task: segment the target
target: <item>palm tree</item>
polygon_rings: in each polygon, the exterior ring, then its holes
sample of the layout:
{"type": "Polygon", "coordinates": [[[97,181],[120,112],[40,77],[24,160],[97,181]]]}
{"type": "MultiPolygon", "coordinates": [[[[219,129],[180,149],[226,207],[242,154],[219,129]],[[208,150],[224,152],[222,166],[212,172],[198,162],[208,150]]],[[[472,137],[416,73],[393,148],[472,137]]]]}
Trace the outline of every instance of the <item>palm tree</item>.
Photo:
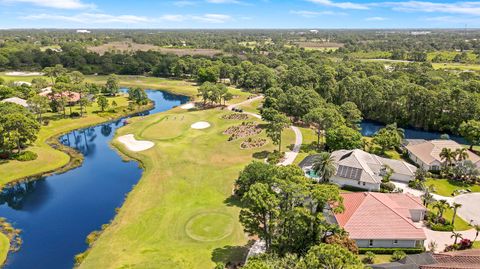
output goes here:
{"type": "Polygon", "coordinates": [[[450,166],[455,158],[455,152],[454,152],[449,148],[443,148],[440,153],[439,155],[442,161],[444,161],[445,166],[450,166]]]}
{"type": "Polygon", "coordinates": [[[474,228],[476,231],[476,233],[475,237],[473,241],[476,241],[480,232],[480,225],[476,224],[475,226],[474,224],[474,228]]]}
{"type": "Polygon", "coordinates": [[[428,205],[435,201],[434,196],[433,198],[432,192],[434,192],[434,188],[433,185],[426,185],[425,182],[421,181],[421,188],[423,191],[424,192],[422,196],[423,204],[426,207],[428,207],[428,205]]]}
{"type": "Polygon", "coordinates": [[[462,148],[460,149],[456,149],[454,153],[455,155],[455,159],[460,162],[465,160],[469,158],[468,153],[466,148],[462,148]]]}
{"type": "Polygon", "coordinates": [[[449,207],[449,205],[447,201],[442,199],[438,201],[433,204],[433,208],[436,208],[437,210],[436,223],[438,223],[443,216],[445,209],[449,207]]]}
{"type": "Polygon", "coordinates": [[[336,169],[335,162],[333,158],[330,153],[326,152],[322,152],[314,159],[314,163],[313,164],[312,169],[319,178],[324,182],[328,182],[331,177],[336,173],[336,169]]]}
{"type": "Polygon", "coordinates": [[[454,226],[454,225],[457,213],[457,209],[461,207],[462,205],[463,204],[459,204],[454,202],[451,207],[453,210],[453,214],[452,220],[451,222],[453,228],[454,226]]]}
{"type": "Polygon", "coordinates": [[[462,234],[454,231],[452,231],[451,239],[452,238],[454,238],[454,244],[457,244],[458,238],[463,239],[463,238],[462,234]]]}

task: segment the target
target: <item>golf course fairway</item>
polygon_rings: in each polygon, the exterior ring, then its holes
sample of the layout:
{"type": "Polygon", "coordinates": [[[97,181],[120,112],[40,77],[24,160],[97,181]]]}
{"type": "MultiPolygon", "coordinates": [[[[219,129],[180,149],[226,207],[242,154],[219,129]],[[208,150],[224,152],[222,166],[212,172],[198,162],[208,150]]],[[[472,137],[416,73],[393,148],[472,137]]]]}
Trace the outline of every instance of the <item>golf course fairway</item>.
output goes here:
{"type": "MultiPolygon", "coordinates": [[[[199,111],[189,111],[179,108],[142,118],[133,118],[127,126],[118,130],[116,137],[132,133],[137,139],[155,142],[155,146],[147,150],[139,152],[130,151],[114,138],[113,143],[123,154],[140,162],[144,169],[143,177],[130,193],[113,221],[92,245],[79,268],[213,268],[216,262],[243,261],[248,240],[238,219],[240,209],[229,198],[232,193],[234,181],[244,166],[253,160],[254,153],[276,148],[269,139],[267,145],[256,149],[240,149],[240,145],[247,137],[228,142],[228,136],[222,133],[230,126],[241,124],[241,120],[222,119],[222,116],[231,112],[221,108],[199,111]],[[209,122],[211,127],[204,129],[192,129],[191,125],[197,122],[209,122]]],[[[285,129],[283,137],[285,149],[293,143],[295,134],[289,129],[285,129]]],[[[265,131],[255,137],[266,138],[265,131]]],[[[260,121],[251,117],[248,121],[260,121]]]]}

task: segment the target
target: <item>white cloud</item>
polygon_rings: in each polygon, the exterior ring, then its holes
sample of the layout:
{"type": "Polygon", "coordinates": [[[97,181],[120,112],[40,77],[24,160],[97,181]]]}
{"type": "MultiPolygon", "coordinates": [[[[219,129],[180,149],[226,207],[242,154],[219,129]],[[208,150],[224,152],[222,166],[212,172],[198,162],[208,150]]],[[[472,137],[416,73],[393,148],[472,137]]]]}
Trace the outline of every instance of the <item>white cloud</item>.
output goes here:
{"type": "Polygon", "coordinates": [[[232,17],[228,15],[222,14],[205,14],[201,16],[192,16],[192,19],[198,21],[210,23],[223,23],[228,21],[232,19],[232,17]]]}
{"type": "Polygon", "coordinates": [[[349,14],[343,12],[325,11],[317,11],[299,10],[294,10],[290,11],[291,14],[295,14],[306,18],[312,18],[324,15],[338,15],[342,16],[347,15],[349,14]]]}
{"type": "Polygon", "coordinates": [[[480,2],[463,2],[441,3],[436,2],[416,1],[409,1],[405,2],[386,2],[382,4],[392,7],[393,10],[411,12],[442,13],[459,14],[476,15],[480,15],[480,2]]]}
{"type": "Polygon", "coordinates": [[[196,2],[190,1],[177,1],[173,2],[173,5],[180,7],[193,6],[197,4],[196,2]]]}
{"type": "Polygon", "coordinates": [[[317,4],[325,6],[334,7],[344,9],[351,9],[364,10],[369,9],[369,8],[368,4],[363,4],[348,2],[336,2],[329,0],[306,0],[308,1],[317,4]]]}
{"type": "Polygon", "coordinates": [[[479,25],[480,21],[480,17],[469,17],[461,16],[463,17],[453,16],[436,16],[438,17],[433,17],[425,18],[426,21],[433,22],[443,23],[460,24],[466,24],[479,25]]]}
{"type": "Polygon", "coordinates": [[[133,24],[144,23],[150,21],[148,18],[139,16],[131,15],[118,15],[118,16],[106,14],[98,13],[82,13],[75,15],[71,16],[50,14],[43,14],[31,15],[23,17],[23,19],[34,20],[52,20],[69,22],[80,23],[85,25],[114,23],[133,24]]]}
{"type": "Polygon", "coordinates": [[[90,3],[85,3],[80,0],[0,0],[0,2],[9,4],[20,3],[25,3],[34,5],[38,6],[54,8],[61,9],[84,9],[93,8],[97,7],[94,4],[90,3]]]}
{"type": "Polygon", "coordinates": [[[224,23],[233,19],[231,16],[223,14],[213,14],[193,15],[171,14],[167,14],[160,17],[159,20],[162,21],[176,22],[193,21],[209,23],[224,23]]]}
{"type": "Polygon", "coordinates": [[[240,1],[236,0],[206,0],[206,2],[216,4],[237,4],[241,3],[240,1]]]}
{"type": "Polygon", "coordinates": [[[388,19],[384,17],[383,17],[369,17],[364,20],[369,21],[384,21],[388,19]]]}

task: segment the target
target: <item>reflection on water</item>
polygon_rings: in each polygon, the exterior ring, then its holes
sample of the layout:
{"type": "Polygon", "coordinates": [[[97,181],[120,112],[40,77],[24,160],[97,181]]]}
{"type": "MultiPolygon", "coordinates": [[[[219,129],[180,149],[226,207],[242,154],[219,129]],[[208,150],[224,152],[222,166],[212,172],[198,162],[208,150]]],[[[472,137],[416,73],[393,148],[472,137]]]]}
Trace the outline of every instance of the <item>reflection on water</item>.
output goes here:
{"type": "MultiPolygon", "coordinates": [[[[431,132],[418,129],[410,128],[404,128],[405,134],[405,139],[423,139],[428,140],[439,139],[443,133],[437,132],[431,132]]],[[[384,124],[377,122],[365,120],[360,123],[362,135],[367,136],[373,136],[377,131],[385,126],[384,124]]],[[[449,134],[450,139],[454,140],[459,143],[464,144],[468,144],[463,137],[449,134]]]]}
{"type": "MultiPolygon", "coordinates": [[[[140,177],[142,171],[135,162],[124,162],[116,152],[108,145],[114,134],[116,129],[124,125],[125,118],[111,122],[102,124],[92,127],[73,131],[60,137],[61,143],[76,149],[84,155],[84,163],[80,167],[65,173],[51,176],[32,182],[17,184],[3,190],[0,194],[0,216],[5,218],[17,228],[22,230],[21,236],[24,241],[20,251],[9,256],[6,268],[73,268],[73,257],[87,248],[85,241],[86,236],[92,231],[100,229],[102,224],[108,223],[114,216],[116,207],[121,206],[125,196],[140,177]]],[[[165,93],[160,91],[147,91],[149,98],[155,101],[155,108],[150,111],[154,113],[163,111],[187,102],[188,98],[165,93]]]]}

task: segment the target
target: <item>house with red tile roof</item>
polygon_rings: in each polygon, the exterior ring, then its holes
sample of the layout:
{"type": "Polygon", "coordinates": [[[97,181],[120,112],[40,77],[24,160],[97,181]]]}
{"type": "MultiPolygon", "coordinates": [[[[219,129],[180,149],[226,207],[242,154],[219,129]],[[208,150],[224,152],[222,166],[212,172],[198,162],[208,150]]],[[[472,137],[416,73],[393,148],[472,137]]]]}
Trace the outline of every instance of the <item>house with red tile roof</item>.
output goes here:
{"type": "Polygon", "coordinates": [[[344,212],[335,214],[326,218],[333,221],[348,232],[351,239],[355,240],[359,248],[415,248],[423,246],[426,236],[421,226],[426,210],[419,198],[409,194],[399,193],[355,192],[357,193],[342,193],[343,203],[345,208],[344,212]]]}

